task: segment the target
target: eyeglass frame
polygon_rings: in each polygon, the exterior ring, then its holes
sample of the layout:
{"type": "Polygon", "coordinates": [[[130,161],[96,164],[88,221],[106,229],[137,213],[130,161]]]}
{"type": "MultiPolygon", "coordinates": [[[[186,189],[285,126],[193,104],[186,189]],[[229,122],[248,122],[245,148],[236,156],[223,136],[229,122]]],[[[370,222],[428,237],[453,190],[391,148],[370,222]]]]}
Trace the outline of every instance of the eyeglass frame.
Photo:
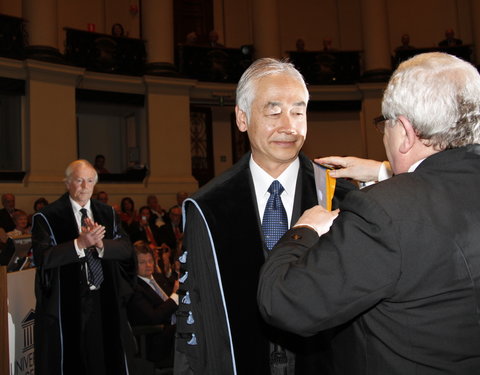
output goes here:
{"type": "Polygon", "coordinates": [[[383,135],[385,134],[385,129],[386,123],[389,119],[382,115],[378,116],[373,119],[373,124],[379,133],[383,135]]]}

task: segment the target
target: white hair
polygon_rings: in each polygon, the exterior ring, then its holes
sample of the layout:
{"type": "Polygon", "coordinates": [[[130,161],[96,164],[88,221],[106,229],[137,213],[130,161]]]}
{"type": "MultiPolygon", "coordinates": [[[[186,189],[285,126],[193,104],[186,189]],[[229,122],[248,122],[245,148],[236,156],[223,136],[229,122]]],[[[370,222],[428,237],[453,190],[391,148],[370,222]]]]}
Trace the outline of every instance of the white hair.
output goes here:
{"type": "Polygon", "coordinates": [[[266,76],[274,74],[288,74],[300,82],[304,88],[306,94],[307,102],[309,98],[309,93],[302,75],[289,61],[283,61],[271,58],[261,58],[253,62],[248,69],[244,72],[239,81],[236,92],[236,103],[239,109],[246,114],[247,122],[250,122],[251,110],[251,104],[255,98],[256,84],[258,80],[266,76]]]}
{"type": "Polygon", "coordinates": [[[83,159],[79,159],[72,162],[68,165],[65,171],[65,176],[64,181],[66,182],[70,182],[72,173],[80,166],[83,166],[91,168],[95,173],[95,185],[98,181],[98,174],[94,167],[93,166],[89,161],[83,159]]]}
{"type": "Polygon", "coordinates": [[[424,140],[429,145],[439,150],[464,146],[469,144],[480,143],[480,75],[474,66],[454,56],[443,53],[435,52],[418,55],[402,63],[393,74],[384,93],[382,104],[382,113],[386,119],[395,119],[402,114],[412,123],[419,138],[424,140]]]}

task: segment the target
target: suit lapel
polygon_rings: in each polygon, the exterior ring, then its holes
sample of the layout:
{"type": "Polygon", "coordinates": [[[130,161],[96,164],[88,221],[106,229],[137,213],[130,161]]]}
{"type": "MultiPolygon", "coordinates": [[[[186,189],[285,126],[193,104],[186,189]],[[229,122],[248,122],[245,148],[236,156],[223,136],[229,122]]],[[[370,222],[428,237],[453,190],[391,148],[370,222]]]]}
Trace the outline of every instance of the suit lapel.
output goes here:
{"type": "Polygon", "coordinates": [[[304,211],[318,204],[315,188],[313,169],[310,161],[303,153],[299,153],[299,159],[300,163],[299,172],[297,178],[297,182],[294,201],[294,205],[292,213],[292,225],[295,224],[304,211]]]}

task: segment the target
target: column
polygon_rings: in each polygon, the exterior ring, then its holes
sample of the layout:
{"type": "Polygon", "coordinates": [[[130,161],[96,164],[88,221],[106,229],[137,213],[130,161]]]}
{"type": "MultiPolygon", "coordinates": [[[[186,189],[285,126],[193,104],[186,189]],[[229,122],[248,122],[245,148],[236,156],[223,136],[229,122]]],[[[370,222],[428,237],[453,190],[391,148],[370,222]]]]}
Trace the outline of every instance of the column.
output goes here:
{"type": "Polygon", "coordinates": [[[387,19],[388,15],[385,0],[361,0],[362,25],[364,54],[364,63],[365,67],[364,78],[369,81],[382,81],[387,80],[391,72],[391,61],[388,37],[389,33],[387,19]]]}
{"type": "Polygon", "coordinates": [[[28,37],[28,46],[26,50],[28,57],[47,61],[60,62],[63,60],[58,48],[57,19],[57,0],[22,0],[22,11],[28,37]]]}
{"type": "Polygon", "coordinates": [[[280,49],[280,32],[278,14],[278,0],[255,0],[253,3],[253,38],[256,58],[269,57],[279,58],[282,55],[280,49]]]}
{"type": "Polygon", "coordinates": [[[173,0],[143,0],[141,12],[142,22],[142,38],[146,41],[147,61],[146,70],[147,74],[162,75],[175,75],[174,58],[174,47],[173,43],[174,39],[173,30],[173,0]]]}

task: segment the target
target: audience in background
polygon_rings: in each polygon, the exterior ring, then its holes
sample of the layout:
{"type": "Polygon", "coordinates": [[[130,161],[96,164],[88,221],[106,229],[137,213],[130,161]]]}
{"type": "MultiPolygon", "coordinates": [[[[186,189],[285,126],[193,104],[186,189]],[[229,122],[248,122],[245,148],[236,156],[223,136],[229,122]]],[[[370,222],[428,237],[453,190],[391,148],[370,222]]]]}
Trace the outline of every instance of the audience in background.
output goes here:
{"type": "Polygon", "coordinates": [[[178,191],[176,195],[177,205],[180,207],[182,207],[183,201],[189,197],[189,196],[188,192],[182,191],[178,191]]]}
{"type": "Polygon", "coordinates": [[[196,45],[198,42],[198,36],[196,32],[194,30],[186,35],[186,39],[185,44],[188,45],[196,45]]]}
{"type": "Polygon", "coordinates": [[[120,208],[121,212],[120,213],[120,217],[122,224],[123,229],[125,230],[131,239],[137,234],[138,230],[138,225],[139,225],[137,212],[135,210],[134,205],[134,201],[129,197],[124,197],[121,201],[120,208]]]}
{"type": "Polygon", "coordinates": [[[15,228],[11,231],[7,232],[7,236],[10,238],[13,238],[28,234],[30,234],[30,227],[28,221],[28,216],[25,211],[20,210],[16,210],[13,215],[13,220],[15,224],[15,228]]]}
{"type": "Polygon", "coordinates": [[[98,174],[106,174],[110,173],[105,167],[105,162],[106,160],[104,155],[100,154],[99,154],[95,156],[94,167],[98,174]]]}
{"type": "Polygon", "coordinates": [[[336,49],[333,46],[333,41],[331,37],[325,37],[323,40],[323,51],[333,51],[336,49]]]}
{"type": "Polygon", "coordinates": [[[149,195],[146,202],[147,206],[151,209],[152,215],[151,221],[155,221],[154,222],[157,227],[160,227],[165,224],[165,218],[167,215],[166,211],[162,208],[158,201],[157,197],[154,195],[149,195]]]}
{"type": "Polygon", "coordinates": [[[463,44],[462,40],[455,38],[455,34],[454,29],[450,28],[445,31],[445,39],[441,41],[437,44],[441,47],[449,47],[458,46],[463,44]]]}
{"type": "Polygon", "coordinates": [[[300,52],[304,52],[306,50],[305,47],[305,43],[304,39],[300,38],[299,37],[296,41],[296,51],[300,52]]]}
{"type": "Polygon", "coordinates": [[[217,31],[213,30],[212,29],[209,33],[208,38],[208,43],[209,47],[216,48],[223,48],[224,46],[224,45],[218,42],[219,36],[217,31]]]}
{"type": "Polygon", "coordinates": [[[164,327],[160,333],[150,334],[147,338],[147,359],[156,363],[160,363],[165,366],[173,366],[173,348],[175,329],[175,318],[174,314],[178,306],[178,296],[176,292],[180,286],[177,279],[170,290],[165,289],[156,281],[156,277],[154,273],[155,265],[153,252],[145,242],[141,241],[136,241],[134,245],[136,251],[138,263],[137,268],[137,283],[134,289],[134,292],[127,306],[128,316],[130,323],[133,327],[141,325],[158,325],[162,324],[164,327]]]}
{"type": "Polygon", "coordinates": [[[415,49],[415,47],[411,45],[410,44],[410,38],[409,34],[406,33],[401,36],[401,45],[399,46],[395,49],[396,52],[399,51],[415,49]]]}
{"type": "Polygon", "coordinates": [[[152,211],[148,206],[144,206],[139,209],[139,225],[138,232],[135,237],[130,239],[134,242],[138,240],[141,240],[148,244],[150,248],[155,249],[161,244],[159,237],[159,229],[152,220],[152,211]]]}
{"type": "Polygon", "coordinates": [[[39,197],[41,198],[36,199],[33,205],[33,213],[29,215],[28,216],[28,225],[31,226],[32,224],[32,216],[37,212],[41,210],[41,209],[49,204],[47,200],[43,197],[39,197]]]}
{"type": "Polygon", "coordinates": [[[120,23],[116,23],[112,25],[111,32],[112,36],[117,37],[124,37],[125,35],[124,29],[122,25],[120,23]]]}
{"type": "Polygon", "coordinates": [[[167,245],[177,254],[181,246],[181,242],[183,238],[182,221],[181,223],[182,215],[181,206],[176,205],[171,207],[168,214],[169,218],[168,222],[160,228],[159,233],[159,237],[160,243],[164,243],[167,245]]]}
{"type": "Polygon", "coordinates": [[[174,252],[166,244],[162,244],[157,250],[157,254],[156,263],[158,271],[157,271],[155,276],[157,281],[164,290],[169,294],[173,289],[175,282],[178,278],[179,273],[175,269],[175,256],[174,252]]]}
{"type": "Polygon", "coordinates": [[[10,193],[6,193],[2,195],[1,199],[3,207],[0,211],[0,228],[3,228],[5,232],[10,232],[15,228],[15,224],[13,220],[13,215],[16,210],[15,207],[15,198],[14,194],[10,193]]]}
{"type": "Polygon", "coordinates": [[[108,199],[109,199],[108,195],[105,191],[101,191],[97,193],[96,198],[98,200],[106,204],[108,204],[108,199]]]}

